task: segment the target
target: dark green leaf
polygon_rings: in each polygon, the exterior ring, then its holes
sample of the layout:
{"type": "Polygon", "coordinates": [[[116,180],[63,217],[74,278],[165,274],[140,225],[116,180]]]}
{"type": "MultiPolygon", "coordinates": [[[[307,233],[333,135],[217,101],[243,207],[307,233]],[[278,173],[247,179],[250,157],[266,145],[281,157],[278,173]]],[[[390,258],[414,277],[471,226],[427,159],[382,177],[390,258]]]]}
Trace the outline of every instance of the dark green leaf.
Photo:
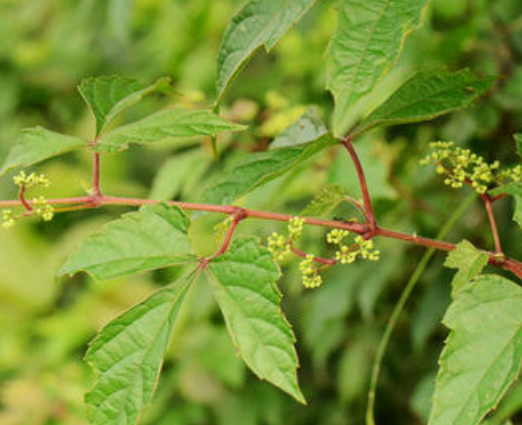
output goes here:
{"type": "Polygon", "coordinates": [[[259,47],[264,46],[268,52],[276,45],[279,40],[294,24],[298,22],[317,0],[251,0],[234,16],[226,28],[218,58],[218,72],[216,85],[217,93],[216,104],[219,103],[231,81],[243,65],[259,47]]]}
{"type": "Polygon", "coordinates": [[[249,155],[247,159],[236,164],[226,170],[224,179],[205,191],[205,202],[216,204],[226,204],[232,202],[256,188],[265,184],[271,181],[287,172],[311,157],[323,149],[336,143],[336,141],[329,136],[326,136],[316,141],[306,144],[278,149],[249,155]]]}
{"type": "Polygon", "coordinates": [[[486,414],[494,408],[510,386],[518,376],[522,360],[522,287],[500,276],[486,275],[478,278],[473,284],[463,288],[458,292],[444,319],[444,323],[451,331],[439,361],[440,367],[438,374],[429,425],[478,425],[486,414]]]}
{"type": "Polygon", "coordinates": [[[297,400],[304,403],[304,398],[299,388],[296,372],[298,365],[298,359],[294,348],[295,336],[280,307],[281,296],[275,284],[281,274],[269,251],[253,238],[235,240],[228,252],[212,261],[210,265],[210,280],[214,294],[224,316],[230,335],[241,357],[253,372],[260,378],[268,381],[291,395],[297,400]]]}
{"type": "Polygon", "coordinates": [[[482,94],[489,89],[494,80],[490,78],[486,79],[479,78],[466,70],[455,73],[451,73],[443,70],[418,73],[396,91],[390,98],[369,116],[355,129],[354,133],[359,134],[377,126],[402,124],[430,120],[450,112],[467,107],[482,94]]]}
{"type": "Polygon", "coordinates": [[[68,136],[53,132],[41,127],[35,127],[23,130],[20,142],[12,148],[0,171],[0,175],[18,167],[26,167],[53,157],[60,155],[82,148],[87,147],[89,143],[88,141],[77,137],[68,136]]]}
{"type": "Polygon", "coordinates": [[[411,32],[420,24],[422,11],[430,0],[340,0],[337,29],[330,46],[327,64],[327,87],[333,93],[335,100],[334,123],[334,135],[343,136],[348,129],[347,124],[351,118],[351,114],[356,104],[374,89],[383,76],[388,73],[400,54],[406,35],[411,32]]]}
{"type": "Polygon", "coordinates": [[[182,264],[194,259],[190,242],[188,236],[189,219],[178,207],[159,204],[144,206],[137,212],[126,214],[122,218],[107,224],[103,230],[84,241],[76,252],[72,255],[61,269],[59,275],[72,274],[82,271],[86,271],[94,277],[101,280],[107,279],[144,271],[182,264]]]}
{"type": "Polygon", "coordinates": [[[110,132],[97,142],[101,150],[109,151],[124,150],[129,143],[146,144],[168,141],[175,141],[191,139],[196,137],[215,136],[219,133],[227,131],[238,131],[245,130],[244,126],[232,123],[218,116],[207,110],[186,110],[178,108],[162,111],[149,116],[139,121],[118,128],[110,132]]]}
{"type": "Polygon", "coordinates": [[[164,355],[167,349],[174,324],[185,296],[194,278],[194,274],[158,291],[142,303],[134,307],[105,326],[91,344],[85,359],[98,375],[95,387],[85,397],[89,419],[93,425],[135,425],[142,412],[151,402],[159,377],[164,355]]]}
{"type": "Polygon", "coordinates": [[[123,77],[115,75],[109,76],[95,77],[84,79],[78,88],[80,93],[94,114],[96,121],[96,135],[98,136],[109,123],[120,113],[134,105],[147,95],[167,86],[170,82],[170,78],[166,77],[158,79],[153,85],[144,85],[133,79],[123,77]]]}

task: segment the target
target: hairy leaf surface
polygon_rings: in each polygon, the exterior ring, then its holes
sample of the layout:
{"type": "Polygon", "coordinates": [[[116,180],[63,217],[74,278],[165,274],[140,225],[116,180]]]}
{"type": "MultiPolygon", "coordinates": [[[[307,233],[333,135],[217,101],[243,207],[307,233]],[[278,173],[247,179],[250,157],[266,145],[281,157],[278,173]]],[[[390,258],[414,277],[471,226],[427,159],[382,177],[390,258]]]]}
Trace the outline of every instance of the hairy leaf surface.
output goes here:
{"type": "Polygon", "coordinates": [[[85,359],[98,374],[95,387],[85,397],[89,419],[93,425],[135,425],[141,413],[151,402],[159,377],[164,355],[167,349],[175,321],[185,296],[193,280],[193,276],[181,280],[155,293],[142,303],[134,307],[105,326],[91,344],[85,359]]]}
{"type": "Polygon", "coordinates": [[[466,286],[456,293],[455,299],[447,312],[443,322],[451,331],[439,361],[440,367],[436,381],[436,385],[429,425],[477,425],[490,410],[494,408],[512,383],[518,376],[522,360],[522,287],[500,276],[485,275],[476,279],[473,285],[466,286]]]}
{"type": "Polygon", "coordinates": [[[281,273],[274,261],[271,253],[254,238],[246,238],[235,241],[228,252],[210,263],[210,281],[216,299],[224,316],[231,337],[241,357],[253,372],[260,378],[268,381],[288,393],[301,402],[305,402],[297,381],[298,359],[294,348],[295,336],[280,307],[281,297],[276,285],[281,273]]]}
{"type": "Polygon", "coordinates": [[[377,126],[402,124],[430,120],[450,112],[467,107],[492,86],[494,79],[490,78],[486,79],[479,78],[467,70],[453,73],[442,70],[422,72],[414,76],[401,87],[383,104],[379,107],[356,128],[355,135],[377,126]]]}
{"type": "Polygon", "coordinates": [[[488,262],[489,257],[488,254],[475,248],[470,242],[465,240],[458,244],[456,249],[448,254],[444,266],[451,268],[459,270],[452,281],[453,292],[455,293],[480,274],[488,262]]]}
{"type": "Polygon", "coordinates": [[[265,152],[256,153],[249,155],[247,159],[233,165],[225,171],[225,176],[221,181],[207,189],[205,193],[205,200],[209,203],[226,204],[232,202],[256,188],[265,184],[271,181],[287,172],[311,157],[323,149],[336,143],[336,141],[329,136],[326,136],[316,141],[306,144],[277,149],[265,152]]]}
{"type": "Polygon", "coordinates": [[[102,280],[159,268],[182,264],[194,259],[190,242],[188,236],[189,219],[178,207],[160,204],[143,206],[138,212],[129,213],[114,221],[107,224],[103,230],[85,240],[59,271],[59,275],[72,274],[82,271],[87,272],[96,278],[102,280]]]}
{"type": "Polygon", "coordinates": [[[218,72],[216,84],[217,94],[216,105],[221,100],[226,89],[243,64],[248,60],[257,49],[264,46],[268,52],[276,45],[279,40],[294,24],[298,22],[317,0],[251,0],[234,16],[226,28],[218,58],[218,72]]]}
{"type": "Polygon", "coordinates": [[[207,136],[212,137],[222,132],[245,130],[244,126],[232,123],[207,110],[186,110],[178,108],[170,110],[165,110],[151,115],[139,121],[118,128],[110,132],[97,142],[101,150],[112,151],[125,149],[129,143],[140,144],[147,144],[166,141],[185,140],[197,137],[207,136]]]}
{"type": "Polygon", "coordinates": [[[357,103],[374,89],[376,85],[391,68],[400,54],[405,37],[420,24],[422,11],[430,0],[340,0],[337,29],[329,48],[327,66],[327,88],[333,93],[335,100],[334,123],[334,132],[336,136],[341,136],[348,130],[347,123],[351,118],[351,113],[357,103]]]}
{"type": "Polygon", "coordinates": [[[168,85],[171,79],[167,77],[161,78],[151,85],[143,85],[136,80],[116,75],[111,76],[94,77],[84,79],[78,87],[80,93],[94,114],[96,121],[96,135],[98,136],[109,123],[119,114],[132,106],[138,102],[144,97],[168,85]]]}
{"type": "Polygon", "coordinates": [[[18,167],[26,167],[34,164],[78,149],[88,147],[89,141],[79,138],[65,135],[54,132],[41,127],[35,127],[22,130],[22,134],[19,143],[14,146],[9,153],[0,171],[0,175],[18,167]]]}
{"type": "Polygon", "coordinates": [[[287,128],[278,136],[274,140],[270,145],[270,149],[274,149],[308,143],[318,139],[326,135],[328,131],[324,123],[319,117],[315,108],[310,108],[294,123],[287,128]]]}

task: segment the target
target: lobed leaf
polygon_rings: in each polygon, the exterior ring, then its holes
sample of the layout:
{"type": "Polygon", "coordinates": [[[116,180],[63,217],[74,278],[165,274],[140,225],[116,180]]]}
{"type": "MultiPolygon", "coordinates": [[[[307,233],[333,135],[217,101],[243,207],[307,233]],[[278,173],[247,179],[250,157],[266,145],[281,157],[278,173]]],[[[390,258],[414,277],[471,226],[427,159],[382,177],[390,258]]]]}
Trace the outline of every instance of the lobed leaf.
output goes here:
{"type": "Polygon", "coordinates": [[[89,143],[87,140],[57,133],[38,126],[36,127],[22,130],[22,134],[19,143],[14,146],[9,153],[0,171],[0,175],[18,167],[26,167],[34,164],[78,149],[87,147],[89,143]]]}
{"type": "Polygon", "coordinates": [[[98,141],[98,146],[101,150],[112,151],[125,149],[129,143],[142,144],[148,144],[166,141],[185,140],[197,137],[213,137],[222,132],[229,131],[239,131],[244,130],[245,126],[232,123],[207,110],[185,110],[177,107],[176,109],[161,111],[136,122],[118,128],[108,133],[98,141]]]}
{"type": "Polygon", "coordinates": [[[467,70],[453,73],[442,70],[436,70],[427,72],[421,72],[414,76],[396,91],[392,96],[365,119],[361,123],[353,132],[359,134],[377,126],[410,123],[430,120],[450,112],[467,107],[490,88],[494,78],[481,79],[467,70]]]}
{"type": "Polygon", "coordinates": [[[487,264],[489,259],[488,254],[475,248],[470,242],[465,240],[458,244],[456,249],[448,254],[444,266],[451,268],[459,270],[452,281],[453,292],[454,294],[479,275],[487,264]]]}
{"type": "Polygon", "coordinates": [[[275,283],[281,275],[279,268],[275,263],[270,252],[254,238],[244,238],[234,242],[227,253],[213,260],[209,265],[211,285],[216,299],[224,316],[229,333],[241,357],[249,367],[260,379],[264,379],[288,393],[301,403],[306,402],[299,388],[296,371],[298,367],[298,361],[294,346],[295,336],[280,307],[281,297],[275,283]]]}
{"type": "Polygon", "coordinates": [[[511,183],[504,186],[499,187],[491,191],[490,194],[494,196],[502,194],[506,194],[511,195],[514,199],[515,203],[513,216],[513,220],[518,223],[521,228],[522,226],[522,183],[511,183]]]}
{"type": "Polygon", "coordinates": [[[317,0],[251,0],[235,15],[227,26],[219,52],[217,78],[216,84],[217,94],[216,105],[220,102],[228,86],[243,65],[253,54],[259,48],[264,46],[268,53],[285,33],[304,16],[317,0]]]}
{"type": "Polygon", "coordinates": [[[138,102],[144,97],[167,86],[170,82],[170,77],[165,77],[161,78],[151,85],[143,85],[136,80],[116,75],[111,76],[93,77],[84,79],[78,87],[78,90],[93,113],[96,121],[96,136],[98,136],[109,123],[119,114],[132,106],[138,102]]]}
{"type": "Polygon", "coordinates": [[[103,280],[149,270],[182,264],[194,259],[188,235],[189,219],[177,206],[168,206],[164,204],[144,206],[137,212],[126,214],[121,218],[107,224],[101,232],[93,235],[83,242],[78,249],[61,268],[59,275],[74,274],[80,271],[85,271],[97,279],[103,280]]]}
{"type": "Polygon", "coordinates": [[[440,367],[436,381],[436,386],[428,425],[477,425],[498,403],[509,387],[518,376],[522,360],[522,287],[500,276],[485,275],[478,278],[474,283],[458,291],[454,301],[447,312],[443,322],[451,331],[439,361],[440,367]]]}
{"type": "Polygon", "coordinates": [[[308,143],[318,139],[324,136],[328,133],[328,130],[323,122],[319,117],[315,108],[310,108],[294,123],[285,129],[270,145],[270,149],[274,149],[308,143]]]}
{"type": "Polygon", "coordinates": [[[331,146],[337,142],[328,135],[316,141],[305,144],[277,149],[265,152],[256,153],[249,155],[247,159],[233,165],[225,171],[225,175],[223,179],[206,190],[204,196],[206,202],[216,204],[225,204],[230,203],[258,187],[263,185],[286,173],[328,146],[331,146]]]}
{"type": "Polygon", "coordinates": [[[430,0],[340,0],[337,29],[332,39],[327,58],[327,88],[333,93],[335,100],[334,123],[334,134],[339,137],[345,134],[355,105],[373,90],[377,84],[388,72],[400,55],[406,35],[414,30],[421,23],[421,13],[430,0]]]}
{"type": "Polygon", "coordinates": [[[95,387],[86,395],[87,415],[93,425],[135,425],[141,413],[151,402],[158,380],[165,352],[168,346],[173,327],[185,296],[196,275],[192,275],[156,292],[145,301],[131,309],[105,326],[91,344],[86,356],[86,361],[98,375],[95,387]]]}

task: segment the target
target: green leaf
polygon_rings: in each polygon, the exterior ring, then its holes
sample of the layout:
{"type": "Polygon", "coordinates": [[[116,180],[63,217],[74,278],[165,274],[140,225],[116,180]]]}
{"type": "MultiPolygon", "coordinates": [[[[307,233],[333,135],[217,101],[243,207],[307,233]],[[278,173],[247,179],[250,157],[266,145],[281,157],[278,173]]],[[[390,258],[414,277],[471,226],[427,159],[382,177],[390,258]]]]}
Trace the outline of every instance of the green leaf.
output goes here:
{"type": "Polygon", "coordinates": [[[269,251],[254,238],[244,238],[234,242],[227,253],[210,262],[210,281],[216,299],[224,316],[230,335],[241,357],[252,371],[260,378],[268,381],[291,395],[300,402],[306,403],[299,388],[296,371],[298,367],[298,361],[294,346],[295,336],[280,307],[281,296],[275,283],[281,274],[269,251]]]}
{"type": "Polygon", "coordinates": [[[496,406],[509,387],[518,376],[522,359],[522,287],[500,276],[486,275],[478,278],[473,285],[469,285],[457,292],[455,300],[450,307],[443,322],[451,331],[439,361],[440,367],[438,374],[429,425],[476,425],[496,406]]]}
{"type": "Polygon", "coordinates": [[[285,33],[304,16],[317,0],[251,0],[234,16],[228,25],[224,34],[218,58],[218,66],[216,86],[217,92],[216,104],[219,103],[231,81],[239,71],[241,67],[253,54],[259,48],[264,46],[268,53],[285,33]]]}
{"type": "Polygon", "coordinates": [[[204,197],[206,202],[216,204],[226,204],[232,202],[256,188],[265,184],[271,181],[297,166],[323,149],[336,143],[338,143],[328,135],[316,141],[306,144],[277,149],[265,152],[256,153],[249,155],[247,159],[233,165],[226,170],[224,178],[218,183],[206,190],[204,197]]]}
{"type": "Polygon", "coordinates": [[[454,294],[479,275],[487,264],[489,259],[488,254],[475,248],[470,242],[465,240],[458,244],[456,249],[448,254],[444,265],[450,268],[457,269],[458,271],[453,280],[452,285],[454,294]]]}
{"type": "Polygon", "coordinates": [[[318,217],[329,213],[334,209],[346,198],[347,194],[344,188],[337,184],[326,186],[317,196],[300,214],[304,216],[318,217]]]}
{"type": "Polygon", "coordinates": [[[100,233],[95,234],[84,241],[76,252],[72,255],[61,269],[59,275],[71,275],[80,271],[86,271],[97,279],[103,280],[154,269],[182,264],[194,259],[190,242],[188,236],[189,219],[178,207],[159,204],[143,206],[138,212],[130,213],[115,221],[108,223],[100,233]]]}
{"type": "Polygon", "coordinates": [[[328,131],[324,123],[319,117],[315,108],[310,108],[294,123],[284,130],[270,145],[270,149],[280,148],[285,147],[308,143],[318,139],[326,135],[328,131]]]}
{"type": "Polygon", "coordinates": [[[85,359],[98,375],[96,385],[85,397],[89,419],[93,425],[135,425],[141,413],[151,402],[159,377],[164,355],[167,349],[174,324],[185,296],[195,276],[194,274],[188,278],[183,279],[155,293],[144,302],[134,307],[105,326],[91,344],[85,359]]]}
{"type": "Polygon", "coordinates": [[[346,134],[348,122],[352,119],[351,114],[356,104],[374,89],[376,85],[394,64],[401,52],[406,35],[411,32],[420,24],[422,11],[430,0],[340,0],[337,29],[330,46],[327,61],[327,88],[333,93],[335,100],[334,123],[334,135],[339,136],[346,134]]]}
{"type": "Polygon", "coordinates": [[[514,198],[515,204],[513,218],[514,222],[515,220],[522,228],[522,183],[510,183],[510,184],[496,188],[489,193],[494,196],[502,194],[506,194],[510,195],[514,198]]]}
{"type": "Polygon", "coordinates": [[[410,123],[430,120],[450,112],[467,107],[492,86],[493,78],[481,79],[467,70],[453,73],[442,70],[435,71],[421,72],[414,76],[402,86],[383,104],[365,119],[361,123],[355,130],[356,135],[377,126],[410,123]]]}
{"type": "Polygon", "coordinates": [[[520,134],[515,134],[514,137],[517,144],[518,152],[521,157],[522,155],[522,133],[520,134]]]}
{"type": "Polygon", "coordinates": [[[67,153],[88,146],[89,142],[83,139],[75,137],[63,135],[46,129],[41,127],[35,127],[22,130],[20,142],[12,148],[3,165],[0,174],[1,175],[17,167],[26,167],[53,157],[67,153]]]}
{"type": "Polygon", "coordinates": [[[78,87],[80,93],[94,114],[96,121],[96,136],[98,136],[109,123],[119,114],[137,103],[144,97],[167,86],[170,82],[170,78],[166,77],[161,78],[151,85],[144,85],[133,79],[123,77],[116,75],[111,76],[93,77],[84,79],[78,87]]]}
{"type": "Polygon", "coordinates": [[[165,110],[151,115],[139,121],[118,128],[110,132],[98,141],[98,145],[101,150],[109,151],[124,150],[129,143],[142,144],[147,144],[159,142],[185,140],[197,137],[212,137],[221,132],[230,131],[239,131],[244,130],[245,126],[232,123],[218,116],[207,110],[186,110],[177,108],[170,110],[165,110]]]}

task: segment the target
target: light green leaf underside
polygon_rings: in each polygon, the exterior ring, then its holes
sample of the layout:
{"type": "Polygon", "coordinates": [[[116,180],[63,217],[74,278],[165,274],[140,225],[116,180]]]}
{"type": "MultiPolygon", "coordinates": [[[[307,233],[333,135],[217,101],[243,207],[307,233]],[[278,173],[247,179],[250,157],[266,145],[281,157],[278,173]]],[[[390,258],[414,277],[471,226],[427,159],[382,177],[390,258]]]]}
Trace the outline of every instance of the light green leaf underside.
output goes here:
{"type": "Polygon", "coordinates": [[[481,251],[476,248],[468,241],[465,240],[458,244],[456,249],[448,254],[444,266],[458,270],[452,282],[452,286],[454,294],[481,273],[485,266],[487,265],[489,257],[486,253],[481,251]]]}
{"type": "Polygon", "coordinates": [[[420,24],[422,11],[430,0],[341,0],[339,4],[338,21],[336,32],[333,37],[329,48],[327,62],[327,88],[333,93],[335,100],[334,123],[334,135],[339,136],[345,135],[347,123],[351,118],[350,114],[357,103],[374,89],[376,85],[391,68],[400,54],[405,37],[420,24]]]}
{"type": "Polygon", "coordinates": [[[326,186],[317,196],[300,214],[305,216],[318,217],[327,214],[337,207],[347,196],[346,190],[341,186],[337,184],[326,186]]]}
{"type": "Polygon", "coordinates": [[[518,376],[522,359],[522,289],[516,284],[500,276],[486,275],[478,278],[473,285],[469,285],[456,293],[456,297],[442,322],[451,330],[439,362],[440,368],[436,381],[436,385],[429,425],[477,425],[491,409],[495,407],[508,388],[518,376]]]}
{"type": "Polygon", "coordinates": [[[319,117],[315,108],[310,108],[294,123],[284,130],[270,145],[270,149],[274,149],[308,143],[318,139],[326,135],[328,131],[324,123],[319,117]]]}
{"type": "Polygon", "coordinates": [[[140,144],[147,144],[168,141],[185,140],[197,137],[212,137],[222,132],[229,131],[238,131],[245,130],[244,126],[232,123],[207,110],[188,110],[177,108],[156,113],[138,121],[118,128],[108,133],[98,141],[99,150],[112,151],[125,149],[129,143],[140,144]]]}
{"type": "Polygon", "coordinates": [[[297,400],[304,403],[304,398],[300,391],[297,378],[298,359],[294,348],[295,336],[280,307],[281,295],[275,285],[281,274],[270,253],[255,237],[236,240],[227,253],[210,262],[210,281],[216,299],[224,316],[230,335],[241,357],[252,371],[260,378],[268,381],[291,395],[297,400]]]}
{"type": "Polygon", "coordinates": [[[22,134],[19,143],[14,146],[9,153],[0,171],[0,175],[18,167],[26,167],[51,158],[60,155],[88,146],[89,142],[83,139],[75,137],[63,135],[46,129],[41,126],[22,130],[22,134]]]}
{"type": "Polygon", "coordinates": [[[159,204],[144,206],[137,212],[126,214],[119,219],[109,223],[98,233],[85,240],[59,271],[59,275],[71,275],[80,271],[85,271],[100,280],[108,279],[144,271],[182,264],[194,259],[190,242],[188,236],[189,219],[178,207],[159,204]]]}
{"type": "Polygon", "coordinates": [[[170,82],[170,78],[166,77],[158,79],[156,82],[150,85],[144,85],[133,79],[115,75],[111,76],[94,77],[84,79],[78,87],[80,93],[94,114],[96,122],[96,135],[98,136],[107,125],[119,114],[132,106],[138,102],[144,97],[153,92],[167,86],[170,82]]]}
{"type": "Polygon", "coordinates": [[[86,356],[86,361],[98,375],[96,385],[85,397],[89,420],[94,425],[133,425],[137,423],[141,413],[151,402],[159,377],[164,355],[167,349],[175,321],[187,291],[193,280],[193,275],[156,292],[144,302],[134,307],[105,326],[91,344],[86,356]]]}
{"type": "Polygon", "coordinates": [[[511,195],[514,199],[515,203],[513,216],[513,220],[517,222],[521,228],[522,226],[522,183],[513,183],[500,187],[490,192],[490,194],[494,196],[502,194],[506,194],[511,195]]]}
{"type": "Polygon", "coordinates": [[[216,105],[220,102],[228,86],[241,67],[252,55],[257,49],[264,46],[268,52],[276,45],[279,40],[292,26],[298,22],[317,0],[251,0],[232,18],[225,31],[219,53],[216,87],[217,91],[216,105]]]}
{"type": "Polygon", "coordinates": [[[494,80],[490,78],[486,79],[479,78],[467,70],[453,73],[442,70],[436,70],[427,72],[422,72],[414,76],[402,86],[383,104],[379,107],[356,128],[354,133],[359,134],[377,126],[410,123],[430,120],[455,110],[466,108],[481,95],[490,88],[494,80]]]}
{"type": "Polygon", "coordinates": [[[323,149],[336,143],[337,142],[328,135],[316,141],[306,144],[277,149],[265,152],[256,153],[249,155],[247,159],[233,165],[225,171],[225,176],[221,181],[207,189],[204,196],[206,202],[216,204],[226,204],[232,202],[256,188],[265,184],[271,181],[297,166],[323,149]]]}

